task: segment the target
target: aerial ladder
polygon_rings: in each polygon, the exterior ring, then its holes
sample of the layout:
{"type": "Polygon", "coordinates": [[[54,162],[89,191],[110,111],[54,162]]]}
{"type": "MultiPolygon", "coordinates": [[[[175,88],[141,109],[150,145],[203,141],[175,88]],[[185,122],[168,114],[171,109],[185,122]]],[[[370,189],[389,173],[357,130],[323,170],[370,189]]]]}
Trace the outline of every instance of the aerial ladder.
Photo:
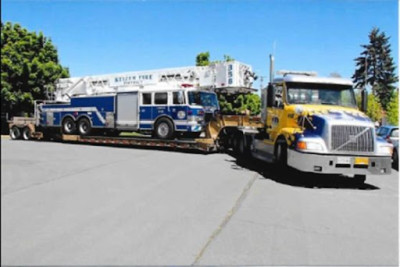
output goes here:
{"type": "Polygon", "coordinates": [[[251,87],[256,77],[251,66],[237,61],[225,61],[212,63],[208,66],[193,66],[142,71],[137,71],[80,77],[64,78],[57,81],[53,98],[57,101],[69,101],[70,97],[82,95],[92,95],[112,93],[144,89],[153,89],[178,88],[181,86],[192,86],[200,90],[211,90],[215,92],[228,93],[247,93],[257,91],[251,87]]]}

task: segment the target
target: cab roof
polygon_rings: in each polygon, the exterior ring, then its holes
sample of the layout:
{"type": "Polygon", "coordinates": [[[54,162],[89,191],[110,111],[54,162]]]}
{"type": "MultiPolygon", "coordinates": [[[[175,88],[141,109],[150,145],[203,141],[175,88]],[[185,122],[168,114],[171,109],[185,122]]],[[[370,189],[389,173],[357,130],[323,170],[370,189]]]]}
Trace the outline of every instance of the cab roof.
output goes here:
{"type": "Polygon", "coordinates": [[[290,83],[290,82],[297,83],[309,83],[326,84],[330,84],[343,85],[352,86],[353,84],[351,80],[349,79],[340,78],[334,77],[319,77],[315,76],[299,75],[284,75],[286,76],[276,78],[274,79],[274,83],[283,83],[281,82],[290,83]]]}

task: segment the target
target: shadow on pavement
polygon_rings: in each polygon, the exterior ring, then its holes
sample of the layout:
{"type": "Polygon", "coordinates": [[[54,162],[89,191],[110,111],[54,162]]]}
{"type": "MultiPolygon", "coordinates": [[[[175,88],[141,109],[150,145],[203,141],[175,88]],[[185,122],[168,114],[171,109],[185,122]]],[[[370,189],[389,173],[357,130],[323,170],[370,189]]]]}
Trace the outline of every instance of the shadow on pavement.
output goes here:
{"type": "Polygon", "coordinates": [[[360,183],[350,177],[335,175],[327,175],[308,173],[303,173],[291,168],[284,170],[280,170],[273,164],[269,164],[256,159],[235,157],[232,152],[226,152],[235,159],[225,161],[232,162],[232,169],[248,169],[257,172],[266,179],[272,180],[278,183],[292,186],[308,188],[330,188],[347,189],[370,190],[376,190],[381,188],[367,183],[360,183]]]}

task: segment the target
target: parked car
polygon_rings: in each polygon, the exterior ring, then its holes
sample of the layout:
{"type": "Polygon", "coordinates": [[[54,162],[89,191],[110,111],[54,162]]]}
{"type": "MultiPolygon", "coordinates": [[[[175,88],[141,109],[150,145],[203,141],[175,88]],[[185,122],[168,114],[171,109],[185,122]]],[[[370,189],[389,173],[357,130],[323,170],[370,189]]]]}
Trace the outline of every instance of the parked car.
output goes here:
{"type": "Polygon", "coordinates": [[[393,161],[391,166],[397,170],[398,170],[399,162],[398,153],[399,133],[399,126],[390,126],[386,125],[381,127],[377,130],[377,135],[383,138],[384,139],[388,142],[393,144],[393,152],[392,157],[393,161]]]}

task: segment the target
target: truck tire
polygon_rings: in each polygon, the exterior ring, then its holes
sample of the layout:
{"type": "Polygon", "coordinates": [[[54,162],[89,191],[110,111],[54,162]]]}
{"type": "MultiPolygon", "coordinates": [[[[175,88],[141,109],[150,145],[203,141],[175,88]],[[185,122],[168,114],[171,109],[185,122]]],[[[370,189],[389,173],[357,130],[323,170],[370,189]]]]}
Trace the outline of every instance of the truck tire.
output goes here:
{"type": "Polygon", "coordinates": [[[155,136],[160,139],[171,139],[173,136],[174,132],[174,128],[172,123],[169,119],[165,118],[162,118],[158,120],[155,127],[155,136]]]}
{"type": "Polygon", "coordinates": [[[78,131],[80,135],[85,136],[89,135],[91,133],[92,129],[91,122],[86,118],[81,118],[78,122],[78,131]]]}
{"type": "Polygon", "coordinates": [[[72,118],[68,117],[66,117],[63,121],[62,126],[62,130],[64,134],[71,135],[76,133],[76,126],[75,122],[72,118]]]}
{"type": "Polygon", "coordinates": [[[239,156],[246,156],[249,154],[249,150],[245,143],[244,138],[246,138],[246,136],[240,133],[239,133],[235,135],[233,142],[233,147],[235,154],[237,154],[239,156]]]}
{"type": "Polygon", "coordinates": [[[393,152],[392,160],[393,159],[392,167],[397,170],[399,169],[399,162],[398,153],[397,149],[394,149],[393,152]]]}
{"type": "Polygon", "coordinates": [[[275,155],[276,163],[279,167],[284,168],[288,167],[287,166],[287,145],[285,141],[283,140],[278,140],[277,143],[275,150],[275,155]]]}
{"type": "Polygon", "coordinates": [[[31,129],[29,127],[25,127],[23,130],[22,134],[22,138],[25,140],[30,140],[32,136],[31,137],[32,132],[31,134],[31,129]]]}
{"type": "Polygon", "coordinates": [[[366,179],[366,175],[354,175],[353,179],[354,183],[358,184],[362,184],[361,185],[365,183],[366,179]]]}
{"type": "Polygon", "coordinates": [[[10,136],[12,140],[16,140],[21,138],[21,133],[20,128],[16,127],[18,126],[13,126],[10,130],[10,136]]]}

